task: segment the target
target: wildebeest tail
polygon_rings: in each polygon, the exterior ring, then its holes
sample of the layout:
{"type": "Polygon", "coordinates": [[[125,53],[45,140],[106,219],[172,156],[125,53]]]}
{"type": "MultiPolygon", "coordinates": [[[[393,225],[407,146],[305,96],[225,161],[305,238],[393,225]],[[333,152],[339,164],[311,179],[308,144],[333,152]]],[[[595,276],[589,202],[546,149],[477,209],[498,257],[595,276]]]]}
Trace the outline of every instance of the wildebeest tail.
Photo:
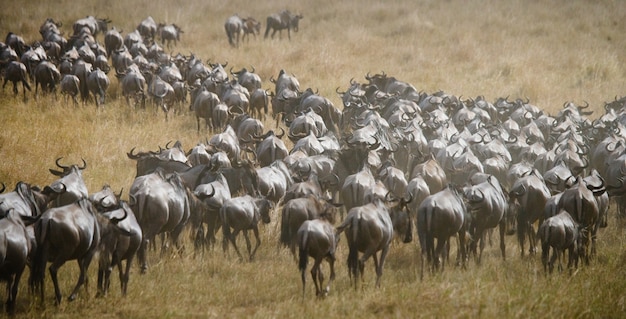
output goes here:
{"type": "Polygon", "coordinates": [[[49,225],[49,219],[41,219],[36,223],[34,225],[35,236],[37,239],[36,247],[32,256],[31,271],[29,279],[29,285],[32,293],[34,293],[36,289],[41,289],[43,296],[43,288],[45,275],[45,271],[48,255],[48,245],[46,244],[49,225]]]}
{"type": "Polygon", "coordinates": [[[360,225],[360,218],[353,218],[351,224],[349,231],[352,231],[352,241],[348,243],[349,245],[349,252],[347,261],[349,270],[354,278],[357,279],[358,271],[359,267],[358,266],[358,249],[355,242],[358,237],[360,225]]]}

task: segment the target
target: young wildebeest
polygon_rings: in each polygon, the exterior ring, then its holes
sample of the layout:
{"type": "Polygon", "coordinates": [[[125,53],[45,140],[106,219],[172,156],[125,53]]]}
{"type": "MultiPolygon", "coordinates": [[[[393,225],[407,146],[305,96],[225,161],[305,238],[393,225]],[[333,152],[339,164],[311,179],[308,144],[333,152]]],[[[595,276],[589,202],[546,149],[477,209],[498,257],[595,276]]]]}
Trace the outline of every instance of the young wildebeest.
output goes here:
{"type": "Polygon", "coordinates": [[[314,264],[311,270],[311,274],[316,290],[316,296],[329,293],[331,284],[335,277],[334,265],[335,259],[335,253],[337,242],[332,224],[325,220],[317,219],[305,221],[300,227],[297,232],[299,251],[299,266],[303,288],[303,298],[305,294],[305,273],[307,266],[309,256],[314,258],[314,264]],[[322,290],[324,278],[321,268],[321,264],[324,259],[328,261],[330,269],[330,277],[327,286],[322,290]]]}
{"type": "Polygon", "coordinates": [[[267,224],[270,222],[269,212],[272,208],[272,202],[264,198],[256,198],[246,195],[245,196],[237,197],[225,200],[220,211],[220,217],[222,221],[223,241],[223,249],[225,253],[228,248],[228,242],[230,241],[238,255],[242,260],[243,258],[236,244],[236,237],[242,229],[245,238],[250,261],[252,261],[255,253],[260,245],[260,240],[258,228],[258,223],[260,219],[267,224]],[[248,234],[248,230],[253,230],[256,240],[256,244],[253,250],[251,244],[248,234]],[[231,234],[231,227],[233,231],[231,234]]]}
{"type": "Polygon", "coordinates": [[[578,256],[579,224],[562,208],[558,214],[548,218],[543,222],[539,228],[538,233],[542,242],[542,262],[544,266],[544,271],[552,273],[554,267],[554,263],[558,258],[558,269],[562,272],[562,265],[561,258],[567,248],[569,257],[568,264],[570,271],[573,264],[577,268],[578,260],[578,256]],[[550,249],[552,246],[553,252],[552,257],[548,260],[550,249]]]}

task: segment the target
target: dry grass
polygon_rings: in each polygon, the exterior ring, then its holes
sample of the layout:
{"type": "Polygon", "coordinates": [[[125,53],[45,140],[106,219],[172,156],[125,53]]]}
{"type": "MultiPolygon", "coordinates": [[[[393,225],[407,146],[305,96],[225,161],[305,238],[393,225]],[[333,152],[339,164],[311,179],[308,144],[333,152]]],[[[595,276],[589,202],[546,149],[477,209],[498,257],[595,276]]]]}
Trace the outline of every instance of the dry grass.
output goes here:
{"type": "MultiPolygon", "coordinates": [[[[311,87],[340,105],[335,88],[346,89],[351,78],[361,82],[365,73],[384,71],[427,92],[442,90],[465,98],[483,95],[490,101],[502,96],[528,98],[539,107],[554,114],[565,101],[588,102],[598,114],[605,102],[622,95],[626,83],[625,38],[626,8],[621,1],[407,1],[318,1],[313,4],[283,2],[275,0],[257,2],[236,1],[100,1],[90,4],[61,0],[4,3],[0,16],[0,30],[20,34],[29,42],[39,38],[38,27],[49,16],[64,23],[63,30],[69,34],[72,21],[90,14],[110,18],[117,28],[129,32],[149,14],[159,21],[178,23],[183,29],[182,42],[173,52],[194,53],[205,61],[227,62],[236,69],[253,65],[264,80],[266,88],[272,88],[268,79],[283,69],[295,74],[304,88],[311,87]],[[230,14],[251,15],[264,22],[264,17],[285,7],[304,14],[300,32],[292,35],[292,41],[253,39],[236,50],[228,46],[222,23],[230,14]]],[[[220,248],[195,258],[189,244],[185,253],[160,259],[153,253],[151,270],[142,277],[134,267],[127,298],[121,297],[114,277],[112,293],[106,298],[94,299],[96,265],[91,265],[89,294],[82,290],[77,301],[54,307],[50,282],[43,307],[29,297],[24,284],[18,298],[18,314],[25,317],[278,317],[562,317],[622,317],[626,315],[625,245],[624,226],[611,219],[610,227],[600,232],[598,258],[571,276],[562,273],[545,278],[538,256],[521,259],[514,238],[507,237],[507,262],[500,260],[496,246],[488,248],[482,266],[471,263],[466,271],[449,266],[443,274],[430,275],[420,282],[417,244],[395,244],[389,256],[380,289],[375,289],[372,262],[368,262],[363,288],[351,289],[345,265],[347,250],[343,241],[339,250],[338,277],[328,298],[315,301],[309,277],[306,298],[302,301],[299,274],[288,251],[276,249],[278,227],[273,223],[262,228],[263,242],[254,263],[240,263],[232,253],[225,259],[220,248]]],[[[193,115],[171,116],[168,123],[150,107],[146,111],[129,109],[118,96],[117,80],[113,80],[108,105],[97,111],[93,105],[78,108],[51,97],[29,98],[26,103],[6,89],[0,93],[0,180],[11,187],[21,180],[43,186],[55,179],[47,170],[58,156],[66,163],[88,161],[84,176],[90,191],[99,190],[106,182],[117,190],[130,188],[136,167],[124,154],[136,145],[141,150],[156,149],[171,140],[180,140],[187,149],[208,137],[208,132],[196,133],[193,115]]],[[[72,262],[61,269],[62,290],[67,295],[76,280],[77,266],[72,262]]]]}

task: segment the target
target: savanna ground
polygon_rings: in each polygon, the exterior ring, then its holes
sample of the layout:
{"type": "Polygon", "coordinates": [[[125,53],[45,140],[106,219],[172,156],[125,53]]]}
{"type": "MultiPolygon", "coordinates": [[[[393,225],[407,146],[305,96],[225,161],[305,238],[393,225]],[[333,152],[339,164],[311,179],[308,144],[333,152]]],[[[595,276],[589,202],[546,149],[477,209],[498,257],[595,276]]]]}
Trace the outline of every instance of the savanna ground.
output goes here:
{"type": "MultiPolygon", "coordinates": [[[[264,81],[264,88],[272,88],[269,78],[283,69],[296,75],[303,88],[312,87],[341,107],[335,88],[346,89],[351,78],[364,83],[364,74],[384,72],[430,93],[440,90],[466,98],[482,95],[491,102],[499,97],[524,98],[554,115],[566,101],[589,102],[596,118],[603,110],[604,103],[624,94],[626,79],[626,18],[626,5],[621,1],[355,1],[318,1],[311,3],[271,1],[100,1],[89,3],[61,0],[55,1],[15,1],[4,3],[0,15],[0,30],[19,34],[29,43],[40,38],[38,28],[48,16],[64,23],[62,29],[69,37],[73,21],[88,15],[107,17],[125,35],[150,14],[157,22],[176,23],[183,28],[182,41],[171,53],[195,54],[205,61],[228,63],[236,69],[253,66],[264,81]],[[286,8],[304,15],[299,31],[289,40],[254,38],[237,49],[229,47],[222,25],[229,15],[254,16],[264,24],[266,15],[286,8]]],[[[24,275],[17,305],[18,317],[274,317],[278,318],[327,317],[496,317],[605,318],[626,316],[626,263],[624,224],[618,221],[612,204],[609,227],[600,231],[597,258],[570,276],[566,273],[545,277],[538,255],[522,259],[514,237],[507,237],[507,261],[500,260],[496,237],[493,246],[488,246],[481,266],[471,262],[465,271],[449,265],[443,273],[419,278],[418,244],[394,244],[387,259],[381,287],[376,290],[371,259],[366,266],[365,281],[356,291],[350,286],[346,264],[347,248],[343,239],[338,250],[337,278],[327,299],[316,300],[308,271],[306,297],[303,301],[299,272],[289,252],[278,248],[277,213],[271,224],[261,226],[263,242],[253,263],[240,262],[232,251],[226,258],[220,248],[195,257],[188,236],[184,236],[188,247],[182,255],[151,256],[151,267],[143,277],[135,266],[132,271],[127,298],[121,297],[116,275],[113,279],[111,294],[105,298],[94,298],[97,262],[91,263],[89,291],[82,290],[75,302],[54,306],[52,283],[47,279],[45,306],[29,296],[24,275]]],[[[84,177],[91,193],[98,190],[106,183],[126,193],[134,179],[135,163],[125,156],[129,149],[154,150],[172,140],[180,140],[187,150],[212,133],[204,131],[196,133],[195,118],[188,113],[171,117],[168,122],[150,106],[145,110],[130,109],[121,98],[117,80],[110,74],[112,82],[107,105],[97,111],[94,104],[78,107],[50,96],[14,98],[9,87],[0,92],[0,180],[11,189],[18,180],[43,186],[55,180],[48,170],[60,156],[65,164],[87,160],[84,177]]],[[[60,270],[61,289],[67,297],[77,278],[76,262],[69,262],[60,270]]]]}

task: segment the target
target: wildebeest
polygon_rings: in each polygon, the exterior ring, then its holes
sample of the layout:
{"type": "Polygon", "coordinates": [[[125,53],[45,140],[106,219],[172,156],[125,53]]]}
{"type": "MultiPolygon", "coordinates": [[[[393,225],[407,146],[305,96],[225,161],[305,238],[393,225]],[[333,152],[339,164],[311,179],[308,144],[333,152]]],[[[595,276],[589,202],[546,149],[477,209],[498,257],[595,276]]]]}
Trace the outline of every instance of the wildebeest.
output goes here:
{"type": "Polygon", "coordinates": [[[124,40],[119,31],[114,27],[111,30],[107,31],[104,38],[104,42],[106,50],[107,56],[109,56],[110,57],[113,52],[122,49],[124,45],[124,40]]]}
{"type": "Polygon", "coordinates": [[[542,262],[544,267],[544,271],[552,273],[554,266],[554,262],[558,260],[558,269],[562,272],[562,264],[561,260],[565,250],[568,250],[569,259],[567,267],[571,269],[572,265],[577,266],[578,258],[579,227],[578,223],[574,220],[568,212],[561,209],[559,213],[543,221],[539,228],[538,234],[542,242],[542,262]],[[551,247],[553,250],[552,257],[548,260],[551,247]]]}
{"type": "Polygon", "coordinates": [[[28,77],[28,73],[25,65],[18,61],[11,61],[5,66],[3,89],[3,91],[8,81],[11,81],[13,84],[13,90],[15,97],[18,93],[17,83],[21,82],[23,87],[24,99],[26,99],[26,90],[32,91],[27,79],[28,77]]]}
{"type": "MultiPolygon", "coordinates": [[[[143,236],[142,230],[130,206],[124,201],[120,201],[118,205],[118,209],[106,211],[101,214],[108,219],[117,218],[126,215],[126,217],[118,223],[116,227],[123,230],[124,234],[112,229],[102,232],[98,274],[98,286],[99,294],[106,295],[110,285],[110,277],[113,267],[118,267],[121,291],[126,296],[131,265],[138,250],[140,248],[143,236]],[[126,260],[126,264],[123,268],[123,260],[126,260]]],[[[102,227],[111,227],[110,225],[102,227]]]]}
{"type": "MultiPolygon", "coordinates": [[[[7,284],[6,293],[7,291],[6,311],[10,314],[14,313],[20,278],[29,259],[31,254],[31,239],[20,216],[15,210],[11,208],[7,211],[0,211],[0,228],[0,281],[5,281],[7,284]]],[[[0,205],[4,204],[0,202],[0,205]]]]}
{"type": "Polygon", "coordinates": [[[75,164],[69,166],[65,166],[60,164],[61,157],[56,159],[55,164],[63,170],[61,171],[53,169],[48,169],[52,174],[60,177],[56,181],[45,187],[44,191],[48,190],[57,194],[58,195],[54,201],[54,206],[58,207],[73,203],[82,198],[87,198],[88,194],[87,188],[82,176],[82,171],[88,166],[83,158],[83,165],[82,167],[75,164]]]}
{"type": "Polygon", "coordinates": [[[171,47],[171,42],[173,41],[175,47],[180,38],[180,33],[184,33],[178,25],[174,24],[166,25],[160,22],[157,28],[157,32],[161,39],[161,44],[164,45],[167,40],[167,48],[170,49],[171,47]]]}
{"type": "MultiPolygon", "coordinates": [[[[18,215],[25,216],[37,216],[44,212],[51,198],[49,193],[42,191],[37,186],[33,186],[21,181],[16,184],[14,191],[0,195],[0,211],[6,211],[11,210],[18,215]]],[[[3,190],[5,188],[3,184],[3,190]]]]}
{"type": "Polygon", "coordinates": [[[469,187],[465,188],[464,194],[469,202],[469,211],[471,215],[471,220],[468,225],[470,234],[472,237],[470,244],[470,249],[477,258],[477,262],[480,263],[485,245],[485,239],[486,231],[499,225],[500,246],[502,257],[506,260],[504,236],[506,228],[506,223],[505,214],[509,208],[507,199],[498,180],[492,175],[488,175],[485,181],[469,187]],[[477,253],[477,243],[480,242],[480,251],[477,253]]]}
{"type": "Polygon", "coordinates": [[[145,108],[145,100],[146,96],[145,94],[146,80],[142,74],[138,69],[134,68],[128,68],[124,74],[118,73],[116,76],[120,77],[121,75],[122,94],[125,98],[128,105],[130,106],[130,98],[133,97],[135,105],[140,104],[142,108],[145,108]]]}
{"type": "Polygon", "coordinates": [[[322,296],[322,294],[328,294],[330,290],[330,286],[335,277],[334,265],[335,259],[335,253],[337,242],[334,230],[332,224],[325,220],[306,220],[299,228],[297,233],[299,252],[299,266],[303,288],[303,298],[305,293],[305,273],[308,261],[308,257],[314,257],[314,264],[311,270],[311,274],[316,290],[316,296],[322,296]],[[324,277],[321,268],[321,264],[324,259],[328,260],[330,271],[330,277],[326,287],[322,288],[324,281],[324,277]]]}
{"type": "Polygon", "coordinates": [[[106,93],[110,84],[110,81],[107,75],[103,71],[97,68],[89,74],[87,80],[87,84],[89,91],[93,94],[95,102],[97,107],[105,103],[106,93]]]}
{"type": "Polygon", "coordinates": [[[288,36],[289,40],[292,28],[296,33],[299,29],[299,20],[303,18],[302,14],[297,15],[293,14],[288,10],[284,10],[279,13],[268,16],[266,22],[266,29],[264,37],[267,38],[269,34],[270,30],[273,30],[271,37],[273,38],[276,32],[279,31],[279,38],[282,34],[282,30],[287,28],[288,36]]]}
{"type": "MultiPolygon", "coordinates": [[[[141,22],[140,23],[137,27],[136,29],[143,39],[151,41],[154,41],[156,33],[157,33],[157,25],[154,19],[150,16],[149,16],[141,22]]],[[[130,45],[126,44],[127,47],[130,48],[130,45]]]]}
{"type": "Polygon", "coordinates": [[[373,256],[376,275],[376,287],[380,287],[380,278],[382,277],[384,264],[394,233],[393,224],[387,208],[382,199],[375,198],[373,202],[362,206],[358,206],[351,209],[341,225],[337,226],[336,233],[337,238],[343,232],[345,232],[349,248],[349,252],[347,261],[350,273],[356,289],[359,276],[362,280],[365,261],[373,256]],[[363,251],[363,255],[359,258],[358,253],[363,251]],[[379,251],[381,252],[379,258],[376,256],[379,251]]]}
{"type": "MultiPolygon", "coordinates": [[[[52,262],[49,268],[50,275],[54,284],[56,303],[60,305],[62,296],[59,287],[57,273],[60,267],[68,260],[77,260],[80,272],[76,285],[68,299],[72,301],[76,298],[78,290],[86,280],[87,271],[93,257],[97,251],[100,241],[102,224],[108,222],[96,212],[90,201],[85,197],[71,204],[47,210],[34,224],[37,241],[37,246],[31,269],[32,285],[40,290],[42,303],[44,299],[44,287],[45,267],[48,262],[52,262]]],[[[112,218],[109,222],[115,224],[124,218],[112,218]]]]}
{"type": "Polygon", "coordinates": [[[239,43],[239,39],[243,32],[243,22],[242,18],[237,15],[233,15],[228,18],[225,22],[224,26],[228,39],[230,45],[234,47],[238,47],[239,43]]]}
{"type": "Polygon", "coordinates": [[[517,234],[520,246],[522,256],[524,256],[524,246],[525,236],[529,236],[529,252],[535,253],[535,234],[533,225],[537,220],[542,221],[544,208],[546,203],[550,197],[550,192],[539,173],[535,168],[533,170],[517,180],[510,189],[509,196],[511,201],[516,200],[520,205],[517,215],[517,234]]]}
{"type": "Polygon", "coordinates": [[[243,32],[242,41],[243,41],[247,38],[249,42],[249,34],[252,34],[256,39],[256,37],[259,33],[260,35],[261,23],[252,17],[248,17],[243,19],[243,32]]]}
{"type": "Polygon", "coordinates": [[[80,81],[78,77],[74,75],[70,74],[65,74],[62,78],[60,84],[61,89],[61,93],[65,96],[66,104],[69,96],[71,97],[75,105],[78,105],[78,101],[76,97],[80,92],[80,81]]]}
{"type": "Polygon", "coordinates": [[[107,28],[107,24],[112,21],[109,19],[99,19],[92,16],[87,16],[86,18],[78,19],[73,25],[73,29],[74,35],[80,34],[84,28],[88,29],[91,35],[96,36],[100,32],[104,32],[107,28]]]}
{"type": "Polygon", "coordinates": [[[53,92],[56,93],[56,85],[60,82],[61,78],[61,74],[60,73],[54,64],[48,61],[42,61],[36,66],[34,71],[35,87],[35,95],[37,95],[39,85],[43,91],[53,92]]]}
{"type": "MultiPolygon", "coordinates": [[[[180,177],[176,174],[166,174],[162,169],[158,168],[154,173],[137,177],[134,181],[129,193],[135,200],[132,206],[134,212],[143,232],[143,239],[138,255],[139,261],[143,272],[147,271],[148,265],[146,256],[148,244],[156,235],[167,232],[170,240],[178,249],[180,247],[178,238],[184,227],[188,221],[192,212],[191,202],[188,193],[180,177]]],[[[162,253],[165,246],[163,242],[162,253]]]]}
{"type": "Polygon", "coordinates": [[[431,264],[434,271],[441,266],[442,272],[446,261],[445,258],[448,255],[444,251],[449,244],[449,240],[451,236],[458,234],[459,240],[459,250],[460,256],[456,256],[463,264],[465,260],[465,228],[467,210],[459,191],[451,186],[449,186],[444,189],[426,198],[419,207],[417,213],[417,231],[420,242],[421,252],[421,265],[420,278],[423,278],[424,266],[424,259],[426,256],[431,264]],[[437,239],[437,243],[435,248],[435,239],[437,239]]]}
{"type": "Polygon", "coordinates": [[[289,247],[294,257],[296,257],[297,235],[298,230],[305,220],[323,219],[333,224],[335,220],[336,208],[343,205],[332,203],[331,201],[321,198],[314,194],[310,194],[304,197],[292,199],[286,202],[283,206],[281,217],[281,231],[280,240],[283,245],[289,247]]]}
{"type": "Polygon", "coordinates": [[[223,243],[223,249],[226,253],[230,241],[239,257],[243,260],[243,257],[239,251],[236,244],[236,238],[239,232],[242,230],[245,238],[250,261],[252,261],[261,241],[259,236],[258,223],[261,219],[267,225],[270,221],[269,211],[272,209],[272,202],[264,198],[256,198],[249,195],[232,198],[225,201],[220,211],[220,216],[222,221],[223,243]],[[253,230],[256,240],[256,245],[252,250],[250,239],[248,235],[248,230],[253,230]]]}

